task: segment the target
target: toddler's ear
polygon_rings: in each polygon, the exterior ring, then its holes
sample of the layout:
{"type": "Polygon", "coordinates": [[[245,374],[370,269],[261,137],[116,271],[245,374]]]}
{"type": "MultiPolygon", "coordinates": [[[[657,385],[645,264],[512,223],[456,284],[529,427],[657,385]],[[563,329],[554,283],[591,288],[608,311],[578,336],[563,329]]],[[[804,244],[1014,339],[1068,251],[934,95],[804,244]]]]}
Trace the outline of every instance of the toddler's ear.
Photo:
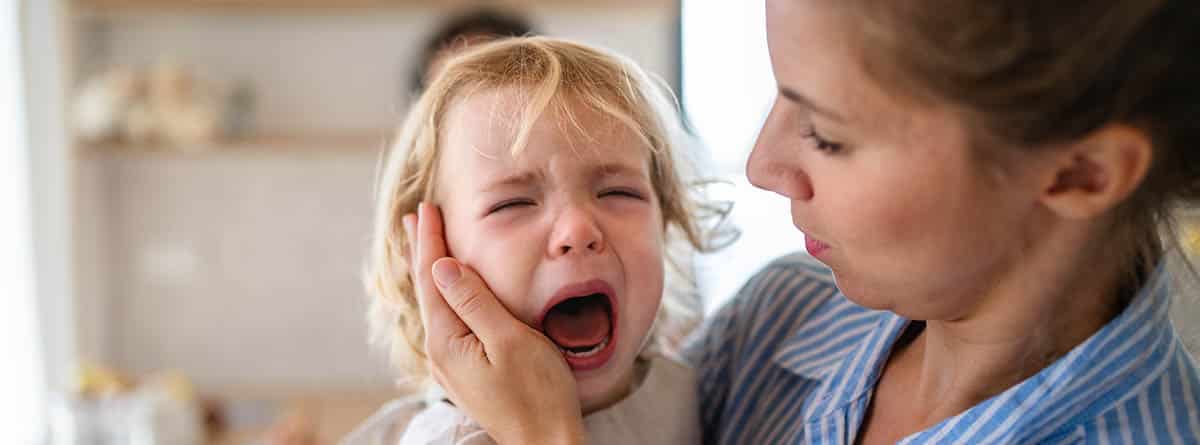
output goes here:
{"type": "Polygon", "coordinates": [[[1145,178],[1153,156],[1152,142],[1144,131],[1125,124],[1110,124],[1090,134],[1078,141],[1052,150],[1056,150],[1051,156],[1052,168],[1046,172],[1041,202],[1058,215],[1071,219],[1088,219],[1109,211],[1117,206],[1134,192],[1145,178]]]}

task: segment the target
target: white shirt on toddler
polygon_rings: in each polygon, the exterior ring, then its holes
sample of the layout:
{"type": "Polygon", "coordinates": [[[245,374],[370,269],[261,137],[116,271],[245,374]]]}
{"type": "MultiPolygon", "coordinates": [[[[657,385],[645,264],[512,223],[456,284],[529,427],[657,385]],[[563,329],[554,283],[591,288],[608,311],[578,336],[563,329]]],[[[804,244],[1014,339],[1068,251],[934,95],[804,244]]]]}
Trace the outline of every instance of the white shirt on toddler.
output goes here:
{"type": "MultiPolygon", "coordinates": [[[[658,355],[651,355],[637,360],[639,381],[629,395],[611,406],[591,413],[583,418],[588,444],[694,444],[701,443],[695,370],[679,361],[658,355]]],[[[390,420],[373,416],[374,423],[392,424],[390,428],[374,428],[393,431],[391,438],[381,439],[384,435],[375,434],[376,440],[366,440],[365,431],[353,433],[343,440],[342,444],[435,445],[494,445],[495,443],[483,428],[459,409],[446,401],[441,391],[433,390],[423,399],[390,404],[380,411],[415,413],[405,426],[395,424],[403,419],[390,420]],[[396,431],[403,431],[398,442],[393,442],[396,431]],[[351,440],[356,435],[362,439],[351,440]]]]}

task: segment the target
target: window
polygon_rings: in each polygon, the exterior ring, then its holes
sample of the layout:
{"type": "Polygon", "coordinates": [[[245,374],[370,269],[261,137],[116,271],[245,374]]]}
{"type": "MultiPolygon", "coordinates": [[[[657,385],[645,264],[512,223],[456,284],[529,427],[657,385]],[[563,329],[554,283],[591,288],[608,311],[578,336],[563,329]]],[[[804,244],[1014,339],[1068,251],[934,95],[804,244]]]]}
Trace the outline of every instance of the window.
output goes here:
{"type": "Polygon", "coordinates": [[[768,110],[776,89],[767,54],[764,1],[742,2],[699,0],[683,0],[682,5],[682,102],[685,112],[697,135],[708,149],[712,160],[712,171],[733,186],[715,190],[717,199],[734,201],[732,220],[742,231],[741,239],[728,249],[700,259],[700,285],[705,297],[706,311],[711,312],[732,296],[752,274],[772,259],[784,254],[803,249],[803,236],[791,223],[789,204],[785,197],[751,187],[744,174],[745,161],[768,110]]]}
{"type": "Polygon", "coordinates": [[[0,99],[0,138],[4,143],[0,145],[0,246],[5,246],[0,253],[0,293],[5,296],[4,310],[0,314],[0,356],[4,356],[5,364],[0,370],[0,418],[7,420],[0,423],[0,440],[6,443],[36,443],[43,440],[44,426],[43,384],[34,283],[29,149],[25,132],[24,96],[22,86],[18,5],[16,0],[0,0],[0,99]]]}

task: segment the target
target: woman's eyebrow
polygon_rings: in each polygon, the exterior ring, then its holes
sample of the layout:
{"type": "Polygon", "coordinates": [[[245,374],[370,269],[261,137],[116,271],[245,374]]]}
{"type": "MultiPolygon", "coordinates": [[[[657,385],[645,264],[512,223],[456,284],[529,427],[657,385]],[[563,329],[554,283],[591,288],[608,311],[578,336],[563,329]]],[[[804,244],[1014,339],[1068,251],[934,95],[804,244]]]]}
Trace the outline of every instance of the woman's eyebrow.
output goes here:
{"type": "Polygon", "coordinates": [[[792,88],[780,85],[779,90],[779,94],[786,99],[806,108],[818,114],[820,114],[840,123],[845,123],[851,120],[844,116],[816,103],[792,88]]]}

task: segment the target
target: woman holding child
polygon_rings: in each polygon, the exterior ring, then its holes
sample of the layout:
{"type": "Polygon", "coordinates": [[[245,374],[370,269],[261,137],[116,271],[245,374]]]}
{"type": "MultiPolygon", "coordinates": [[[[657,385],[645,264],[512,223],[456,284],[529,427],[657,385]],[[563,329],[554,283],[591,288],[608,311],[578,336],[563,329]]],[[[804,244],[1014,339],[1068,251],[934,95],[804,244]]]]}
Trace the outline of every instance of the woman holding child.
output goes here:
{"type": "MultiPolygon", "coordinates": [[[[779,93],[746,168],[752,183],[789,199],[793,223],[806,234],[809,257],[784,257],[767,266],[725,307],[694,334],[681,355],[695,369],[703,443],[906,443],[1036,444],[1049,443],[1200,443],[1200,377],[1167,318],[1169,298],[1165,258],[1173,247],[1172,213],[1200,199],[1200,61],[1191,54],[1200,44],[1200,6],[1181,0],[1038,1],[922,0],[767,0],[768,44],[779,93]]],[[[446,251],[441,213],[424,205],[409,231],[429,367],[455,406],[476,419],[499,444],[580,443],[586,438],[571,358],[516,311],[501,304],[477,272],[446,251]]],[[[572,248],[587,247],[608,234],[604,230],[579,229],[572,248]]]]}

